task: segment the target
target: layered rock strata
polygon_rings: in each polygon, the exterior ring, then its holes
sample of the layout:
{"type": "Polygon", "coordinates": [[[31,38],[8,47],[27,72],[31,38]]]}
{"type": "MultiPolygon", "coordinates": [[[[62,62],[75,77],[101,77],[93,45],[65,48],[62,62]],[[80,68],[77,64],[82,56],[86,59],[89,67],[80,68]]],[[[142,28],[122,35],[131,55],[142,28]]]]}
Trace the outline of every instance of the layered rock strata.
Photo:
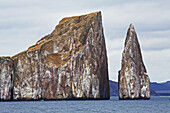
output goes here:
{"type": "Polygon", "coordinates": [[[61,20],[52,33],[46,36],[41,39],[34,45],[28,48],[27,50],[12,57],[13,63],[13,76],[12,80],[13,84],[13,100],[35,100],[66,99],[110,99],[108,72],[107,55],[105,44],[105,40],[103,32],[101,12],[96,12],[90,14],[65,18],[61,20]]]}
{"type": "Polygon", "coordinates": [[[122,58],[121,69],[119,72],[119,93],[119,99],[150,99],[150,80],[145,67],[144,63],[143,63],[141,51],[137,36],[133,25],[131,23],[130,26],[128,30],[125,42],[124,50],[122,54],[122,58]]]}

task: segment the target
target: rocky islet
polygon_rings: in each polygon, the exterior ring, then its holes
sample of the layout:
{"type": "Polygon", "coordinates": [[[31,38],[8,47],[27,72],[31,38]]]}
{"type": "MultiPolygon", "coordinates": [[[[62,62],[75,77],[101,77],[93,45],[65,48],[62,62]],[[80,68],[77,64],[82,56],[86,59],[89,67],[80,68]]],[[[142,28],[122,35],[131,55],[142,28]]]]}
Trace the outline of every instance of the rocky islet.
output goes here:
{"type": "MultiPolygon", "coordinates": [[[[96,12],[85,15],[70,17],[65,18],[61,20],[52,33],[46,36],[41,39],[34,45],[30,47],[26,50],[12,57],[0,57],[0,100],[4,101],[9,100],[45,100],[68,99],[110,99],[110,94],[108,73],[107,54],[105,40],[103,32],[101,12],[96,12]]],[[[134,29],[133,25],[130,25],[127,35],[122,61],[122,66],[126,66],[129,68],[128,69],[122,68],[120,72],[119,79],[119,98],[122,99],[139,99],[137,98],[150,99],[150,83],[149,78],[146,73],[146,70],[142,61],[142,57],[138,59],[141,61],[139,65],[137,64],[136,70],[133,74],[129,72],[125,73],[126,71],[133,70],[134,66],[127,66],[135,63],[132,61],[136,60],[136,57],[132,58],[128,55],[136,55],[136,51],[132,46],[138,46],[137,50],[138,50],[137,54],[141,57],[140,49],[134,29]],[[135,42],[131,39],[134,38],[137,42],[133,43],[135,42]],[[126,78],[122,76],[126,75],[126,78]],[[127,64],[125,63],[130,62],[127,64]]]]}
{"type": "Polygon", "coordinates": [[[137,35],[135,31],[134,27],[131,23],[130,25],[127,34],[124,47],[124,50],[122,54],[122,58],[121,69],[119,72],[118,80],[119,84],[119,98],[120,100],[131,99],[150,99],[150,80],[146,70],[145,66],[143,62],[140,46],[138,40],[137,35]]]}
{"type": "Polygon", "coordinates": [[[103,32],[102,19],[101,12],[96,12],[85,15],[70,17],[65,18],[61,20],[52,33],[46,36],[41,39],[34,45],[30,47],[26,50],[12,57],[0,58],[1,69],[0,74],[1,95],[0,100],[42,100],[65,99],[109,99],[110,97],[107,57],[107,53],[105,44],[105,40],[103,32]]]}

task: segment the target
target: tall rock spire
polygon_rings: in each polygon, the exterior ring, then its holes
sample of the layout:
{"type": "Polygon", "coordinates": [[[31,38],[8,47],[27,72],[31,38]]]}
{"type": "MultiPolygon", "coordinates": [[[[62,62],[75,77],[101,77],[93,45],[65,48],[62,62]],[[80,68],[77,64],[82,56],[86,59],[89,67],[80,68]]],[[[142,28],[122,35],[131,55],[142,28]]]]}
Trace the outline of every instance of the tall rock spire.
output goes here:
{"type": "Polygon", "coordinates": [[[145,66],[142,59],[142,56],[139,43],[138,40],[137,35],[135,31],[134,27],[131,23],[130,25],[127,34],[124,47],[124,50],[122,54],[122,60],[121,69],[119,72],[119,99],[150,99],[150,80],[147,73],[145,66]]]}

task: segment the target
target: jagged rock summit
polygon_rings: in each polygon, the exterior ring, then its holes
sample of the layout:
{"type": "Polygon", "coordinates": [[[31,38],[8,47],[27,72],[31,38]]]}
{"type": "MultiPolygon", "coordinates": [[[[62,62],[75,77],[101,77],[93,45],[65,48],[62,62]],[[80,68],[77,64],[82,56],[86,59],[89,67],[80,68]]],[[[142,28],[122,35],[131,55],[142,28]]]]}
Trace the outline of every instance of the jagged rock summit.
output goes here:
{"type": "Polygon", "coordinates": [[[108,72],[107,55],[104,36],[103,32],[101,12],[96,12],[85,15],[70,17],[62,19],[51,34],[48,35],[39,40],[36,44],[28,48],[27,50],[12,57],[4,58],[0,58],[0,77],[1,83],[0,89],[1,95],[0,100],[40,100],[63,99],[109,99],[110,97],[109,83],[108,72]],[[4,90],[5,86],[8,90],[4,90]]]}
{"type": "Polygon", "coordinates": [[[121,69],[119,72],[119,81],[118,79],[119,85],[119,99],[150,99],[150,80],[148,75],[144,64],[142,58],[140,46],[138,40],[137,35],[135,31],[134,27],[131,23],[130,25],[127,34],[124,47],[124,50],[122,54],[122,58],[121,69]]]}

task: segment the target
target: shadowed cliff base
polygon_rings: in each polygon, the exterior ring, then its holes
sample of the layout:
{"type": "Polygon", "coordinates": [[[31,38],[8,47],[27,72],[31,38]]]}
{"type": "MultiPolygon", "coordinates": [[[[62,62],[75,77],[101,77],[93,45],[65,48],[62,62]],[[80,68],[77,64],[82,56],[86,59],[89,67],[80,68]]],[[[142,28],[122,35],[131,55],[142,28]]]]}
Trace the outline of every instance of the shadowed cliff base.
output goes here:
{"type": "Polygon", "coordinates": [[[17,102],[24,101],[75,101],[88,100],[110,100],[110,98],[103,98],[105,99],[101,98],[69,98],[65,99],[25,99],[11,100],[13,99],[9,100],[0,100],[0,102],[16,102],[19,101],[17,102]]]}

